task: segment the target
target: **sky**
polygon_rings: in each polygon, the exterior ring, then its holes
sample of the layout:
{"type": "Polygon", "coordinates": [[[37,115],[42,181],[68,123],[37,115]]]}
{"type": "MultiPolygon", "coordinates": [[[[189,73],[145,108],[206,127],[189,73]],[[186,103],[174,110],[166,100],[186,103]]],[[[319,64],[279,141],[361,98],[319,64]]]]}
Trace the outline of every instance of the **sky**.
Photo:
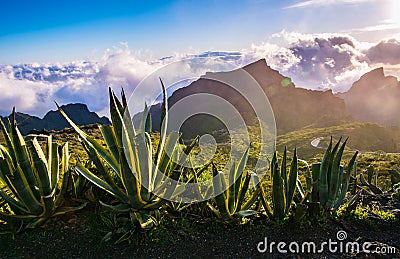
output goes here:
{"type": "Polygon", "coordinates": [[[1,2],[0,15],[0,89],[3,93],[0,97],[0,114],[7,114],[15,104],[18,110],[41,116],[49,109],[54,108],[52,104],[55,99],[61,102],[86,102],[92,110],[103,113],[107,98],[106,87],[121,85],[132,90],[139,81],[155,70],[171,62],[209,52],[217,58],[224,58],[240,66],[264,57],[271,67],[291,77],[297,86],[315,89],[331,89],[335,91],[346,91],[363,73],[382,65],[386,73],[400,77],[400,16],[396,13],[400,8],[400,0],[287,0],[283,1],[261,0],[220,0],[120,1],[89,0],[85,1],[12,1],[6,0],[1,2]],[[216,56],[217,50],[226,52],[216,56]]]}
{"type": "Polygon", "coordinates": [[[398,38],[400,18],[395,19],[394,6],[399,7],[398,0],[341,0],[287,1],[253,0],[236,1],[228,0],[214,0],[196,1],[192,0],[170,1],[91,1],[10,1],[6,0],[1,4],[0,15],[0,63],[7,64],[34,62],[57,62],[100,57],[106,49],[127,41],[131,49],[151,52],[156,57],[167,56],[177,52],[220,50],[238,50],[267,39],[272,34],[283,30],[304,33],[331,33],[346,32],[360,40],[373,42],[390,37],[398,38]]]}

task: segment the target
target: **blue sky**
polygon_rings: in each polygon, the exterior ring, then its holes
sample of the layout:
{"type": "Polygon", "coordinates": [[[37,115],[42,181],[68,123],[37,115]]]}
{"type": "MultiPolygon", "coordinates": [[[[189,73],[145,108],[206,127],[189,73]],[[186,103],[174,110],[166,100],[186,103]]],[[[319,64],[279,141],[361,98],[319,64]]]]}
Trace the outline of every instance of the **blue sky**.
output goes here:
{"type": "MultiPolygon", "coordinates": [[[[204,56],[204,52],[228,51],[223,53],[213,53],[210,59],[228,62],[236,67],[241,67],[260,59],[265,59],[268,65],[282,74],[291,78],[297,87],[344,92],[364,74],[378,67],[383,67],[387,75],[400,76],[400,0],[241,0],[114,1],[94,0],[78,1],[74,0],[64,1],[17,1],[3,0],[0,5],[0,96],[0,115],[9,114],[11,107],[16,106],[18,111],[41,116],[54,107],[54,100],[61,104],[80,102],[86,103],[92,111],[107,115],[108,108],[107,87],[119,89],[122,85],[127,93],[132,93],[140,81],[165,66],[183,59],[204,56]]],[[[194,66],[181,68],[168,74],[173,75],[190,72],[199,76],[208,71],[194,66]]],[[[142,93],[144,102],[147,93],[142,93]]],[[[145,104],[137,104],[140,109],[145,104]]]]}
{"type": "Polygon", "coordinates": [[[0,64],[7,64],[31,62],[58,62],[97,58],[101,57],[106,49],[117,45],[121,42],[126,42],[132,50],[148,51],[156,57],[167,56],[177,52],[199,52],[211,50],[239,50],[264,41],[273,34],[283,30],[304,33],[324,33],[345,32],[362,41],[376,42],[383,38],[398,37],[399,29],[399,19],[396,19],[391,10],[396,7],[396,0],[318,0],[310,1],[288,0],[284,1],[254,0],[234,1],[230,0],[213,0],[197,1],[191,0],[169,1],[72,1],[2,1],[0,11],[0,64]]]}

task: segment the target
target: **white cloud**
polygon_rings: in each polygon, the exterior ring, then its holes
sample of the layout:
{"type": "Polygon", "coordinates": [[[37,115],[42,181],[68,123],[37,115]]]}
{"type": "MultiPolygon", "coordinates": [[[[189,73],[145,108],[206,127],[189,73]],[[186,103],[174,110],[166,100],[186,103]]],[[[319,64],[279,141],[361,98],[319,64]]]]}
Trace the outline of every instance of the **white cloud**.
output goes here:
{"type": "Polygon", "coordinates": [[[261,52],[273,68],[277,69],[283,74],[292,78],[296,85],[304,88],[321,89],[331,89],[335,91],[342,91],[346,90],[351,86],[350,75],[354,78],[366,72],[370,69],[368,59],[363,51],[367,45],[359,42],[350,36],[345,34],[309,34],[291,33],[283,31],[281,33],[273,35],[271,40],[280,44],[275,46],[268,42],[253,46],[252,48],[257,57],[261,52]]]}
{"type": "Polygon", "coordinates": [[[366,54],[370,61],[374,63],[381,63],[385,64],[396,65],[400,64],[400,43],[399,41],[395,39],[390,39],[392,40],[388,40],[382,41],[375,46],[373,46],[367,50],[366,49],[366,54]]]}
{"type": "Polygon", "coordinates": [[[247,52],[247,57],[261,58],[265,58],[270,66],[285,75],[291,77],[296,86],[301,87],[315,89],[331,89],[335,92],[342,92],[348,90],[354,81],[358,80],[361,75],[377,67],[383,66],[388,73],[396,76],[400,76],[400,42],[394,39],[384,40],[376,44],[358,41],[354,38],[347,34],[341,33],[305,34],[283,31],[273,35],[269,40],[260,44],[254,44],[247,52]]]}
{"type": "Polygon", "coordinates": [[[341,32],[347,34],[349,33],[352,34],[356,34],[368,32],[387,31],[396,30],[400,28],[400,24],[396,21],[391,19],[386,19],[388,20],[381,21],[380,23],[373,25],[363,27],[359,28],[356,28],[348,29],[341,32]]]}
{"type": "Polygon", "coordinates": [[[375,0],[308,0],[306,1],[301,1],[292,5],[290,5],[284,8],[285,9],[295,8],[314,7],[326,6],[330,5],[345,4],[356,4],[364,2],[371,2],[375,0]]]}
{"type": "MultiPolygon", "coordinates": [[[[18,111],[41,116],[49,110],[55,108],[53,100],[61,104],[80,102],[86,103],[90,110],[98,112],[102,115],[108,115],[108,86],[118,91],[122,86],[129,96],[140,81],[153,72],[173,62],[192,57],[208,57],[211,61],[206,65],[199,65],[195,62],[183,66],[178,64],[168,71],[168,85],[176,82],[181,75],[202,75],[212,67],[214,71],[225,69],[212,60],[219,60],[241,67],[262,58],[266,59],[268,64],[282,74],[291,77],[296,86],[314,89],[331,89],[335,91],[345,91],[363,74],[379,66],[384,66],[388,74],[400,76],[400,42],[396,40],[385,40],[375,44],[360,42],[347,34],[304,34],[283,31],[271,36],[267,41],[252,45],[248,48],[235,52],[208,52],[200,54],[186,53],[176,53],[169,57],[157,59],[147,52],[134,52],[130,50],[127,44],[108,50],[100,60],[94,61],[79,61],[61,64],[33,64],[0,66],[0,114],[8,114],[15,105],[18,111]]],[[[140,93],[144,101],[150,94],[145,87],[140,93]]]]}
{"type": "Polygon", "coordinates": [[[16,80],[12,78],[8,78],[7,74],[0,73],[0,90],[1,94],[0,101],[0,112],[3,114],[9,114],[11,111],[13,106],[16,106],[18,110],[35,114],[43,112],[50,106],[51,101],[48,97],[52,95],[54,88],[50,85],[45,82],[38,82],[23,80],[16,80]]]}

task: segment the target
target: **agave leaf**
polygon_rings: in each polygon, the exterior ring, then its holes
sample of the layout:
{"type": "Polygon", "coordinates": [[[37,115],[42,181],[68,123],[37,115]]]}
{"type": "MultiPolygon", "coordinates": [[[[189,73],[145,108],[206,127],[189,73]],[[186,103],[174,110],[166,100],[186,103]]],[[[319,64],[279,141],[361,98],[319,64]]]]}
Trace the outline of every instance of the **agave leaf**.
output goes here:
{"type": "Polygon", "coordinates": [[[261,183],[260,182],[260,187],[261,197],[261,201],[268,217],[270,218],[274,218],[273,210],[266,199],[266,192],[265,192],[263,187],[261,183]]]}
{"type": "Polygon", "coordinates": [[[160,140],[157,149],[156,153],[157,157],[156,162],[156,168],[160,168],[161,158],[163,154],[164,147],[167,135],[168,119],[168,100],[167,96],[166,89],[163,82],[160,77],[160,82],[162,87],[163,95],[163,101],[161,110],[160,131],[160,140]]]}
{"type": "Polygon", "coordinates": [[[32,168],[29,157],[29,153],[25,142],[23,137],[16,126],[11,127],[13,147],[14,147],[16,158],[16,162],[21,170],[18,171],[22,176],[26,183],[30,188],[29,192],[31,192],[34,196],[36,201],[40,199],[40,194],[37,188],[31,188],[38,185],[38,184],[33,171],[32,168]]]}
{"type": "Polygon", "coordinates": [[[372,184],[372,181],[374,172],[374,168],[373,166],[369,166],[367,170],[367,177],[368,183],[372,184]]]}
{"type": "Polygon", "coordinates": [[[69,165],[69,157],[70,159],[68,147],[68,142],[62,147],[61,152],[61,173],[63,177],[60,190],[56,197],[54,202],[56,207],[59,207],[63,201],[65,195],[67,191],[70,181],[72,181],[72,174],[69,165]]]}
{"type": "Polygon", "coordinates": [[[147,132],[147,133],[151,133],[152,129],[151,130],[152,122],[150,111],[147,105],[147,103],[145,103],[145,108],[143,112],[143,115],[141,119],[140,125],[140,129],[142,133],[147,132]]]}
{"type": "Polygon", "coordinates": [[[347,179],[344,183],[342,187],[342,190],[338,197],[333,205],[333,210],[336,211],[337,209],[343,201],[346,195],[347,190],[348,188],[349,180],[347,179]]]}
{"type": "Polygon", "coordinates": [[[328,182],[328,173],[329,161],[331,157],[332,145],[332,136],[330,142],[330,143],[326,151],[322,160],[320,168],[319,181],[319,200],[322,206],[325,206],[328,200],[329,189],[328,182]]]}
{"type": "Polygon", "coordinates": [[[7,151],[8,150],[2,150],[3,146],[0,145],[0,150],[2,157],[0,157],[0,177],[6,184],[14,195],[17,196],[17,194],[12,182],[10,182],[8,177],[13,175],[13,173],[15,169],[12,159],[7,151]]]}
{"type": "Polygon", "coordinates": [[[38,217],[35,215],[20,215],[8,214],[1,212],[0,213],[0,220],[6,221],[7,222],[11,221],[26,220],[30,220],[35,219],[38,217]]]}
{"type": "Polygon", "coordinates": [[[100,145],[97,141],[90,137],[75,124],[57,104],[58,109],[61,114],[73,128],[78,134],[83,141],[89,145],[89,144],[93,146],[101,158],[105,160],[110,167],[116,172],[119,170],[117,161],[114,158],[105,148],[100,145]]]}
{"type": "Polygon", "coordinates": [[[71,177],[71,173],[69,163],[70,156],[69,153],[69,146],[67,141],[61,149],[61,173],[63,176],[63,180],[60,192],[60,193],[63,197],[66,191],[68,182],[70,177],[71,177]]]}
{"type": "Polygon", "coordinates": [[[376,171],[374,175],[374,180],[373,184],[376,185],[377,185],[378,181],[378,173],[380,172],[376,171]]]}
{"type": "Polygon", "coordinates": [[[227,209],[229,213],[229,214],[233,214],[235,211],[235,185],[237,185],[239,190],[241,183],[240,179],[236,179],[236,165],[233,161],[233,163],[231,166],[230,171],[228,177],[228,182],[229,186],[227,191],[226,192],[227,198],[226,203],[227,201],[227,209]]]}
{"type": "Polygon", "coordinates": [[[136,136],[136,132],[135,128],[133,124],[132,117],[130,114],[127,101],[126,98],[126,96],[123,89],[122,89],[121,93],[122,101],[122,106],[120,106],[121,105],[116,97],[115,98],[119,106],[119,110],[122,107],[121,115],[123,115],[123,122],[129,135],[128,134],[129,138],[134,138],[132,137],[136,136]]]}
{"type": "Polygon", "coordinates": [[[358,151],[356,151],[350,160],[345,170],[346,174],[346,179],[349,178],[350,178],[351,173],[354,169],[354,172],[356,172],[356,160],[358,153],[358,151]]]}
{"type": "Polygon", "coordinates": [[[127,158],[122,154],[120,155],[121,171],[121,179],[126,191],[126,194],[130,205],[137,208],[141,208],[147,203],[142,199],[141,194],[141,185],[137,178],[139,177],[138,175],[133,172],[129,164],[128,163],[127,158]]]}
{"type": "MultiPolygon", "coordinates": [[[[249,184],[251,179],[250,173],[242,173],[240,178],[241,184],[240,188],[239,188],[237,196],[235,200],[235,206],[234,210],[235,212],[243,210],[242,205],[243,202],[245,198],[245,196],[249,188],[249,184]]],[[[250,204],[247,204],[249,207],[253,204],[248,203],[250,204]]]]}
{"type": "MultiPolygon", "coordinates": [[[[0,188],[0,195],[4,200],[10,207],[13,211],[19,214],[28,214],[29,212],[25,205],[18,201],[19,200],[14,199],[0,188]]],[[[1,205],[0,207],[2,207],[1,205]]]]}
{"type": "Polygon", "coordinates": [[[123,118],[124,114],[124,110],[121,104],[115,95],[111,88],[109,88],[110,108],[110,112],[112,124],[113,125],[116,138],[118,145],[118,147],[122,147],[123,145],[122,141],[123,137],[123,122],[124,122],[123,118]]]}
{"type": "Polygon", "coordinates": [[[328,200],[325,207],[329,208],[332,206],[338,196],[339,189],[341,185],[342,181],[341,180],[343,173],[342,169],[340,167],[340,160],[341,162],[343,152],[348,139],[346,139],[340,148],[336,153],[340,140],[339,141],[336,145],[333,152],[331,157],[335,156],[334,157],[334,158],[331,169],[331,176],[329,188],[328,200]]]}
{"type": "Polygon", "coordinates": [[[301,198],[303,198],[306,191],[302,185],[300,180],[298,179],[297,178],[296,185],[297,191],[299,194],[301,198]]]}
{"type": "Polygon", "coordinates": [[[152,182],[153,177],[152,174],[153,167],[152,166],[152,156],[151,147],[149,147],[146,140],[150,138],[147,133],[140,133],[135,137],[135,141],[136,147],[135,154],[138,165],[136,173],[137,173],[136,177],[138,177],[141,187],[142,185],[141,192],[142,197],[145,201],[149,199],[149,193],[153,187],[152,182]]]}
{"type": "MultiPolygon", "coordinates": [[[[156,198],[158,199],[153,199],[153,202],[151,203],[146,204],[143,208],[145,210],[152,211],[156,210],[160,208],[164,205],[166,204],[167,200],[163,198],[156,198]]],[[[163,196],[162,194],[162,197],[166,197],[168,195],[163,196]]],[[[165,189],[164,191],[166,191],[165,189]]]]}
{"type": "Polygon", "coordinates": [[[78,162],[75,167],[75,169],[77,172],[77,173],[81,174],[91,182],[95,185],[108,192],[116,197],[122,201],[126,201],[126,199],[124,196],[120,196],[120,194],[113,189],[108,183],[102,180],[91,172],[86,168],[79,162],[78,162]]]}
{"type": "Polygon", "coordinates": [[[174,131],[169,134],[165,142],[163,150],[160,150],[161,154],[160,159],[157,165],[158,165],[158,171],[154,171],[154,178],[153,182],[155,188],[159,187],[161,183],[165,182],[166,178],[170,176],[174,168],[170,164],[173,163],[172,159],[170,158],[168,154],[175,154],[175,148],[179,148],[177,144],[179,136],[179,134],[178,133],[174,131]]]}
{"type": "Polygon", "coordinates": [[[355,161],[358,154],[358,152],[355,152],[355,153],[349,162],[347,167],[346,170],[347,172],[345,177],[344,178],[344,182],[341,189],[340,188],[340,192],[336,200],[333,204],[333,210],[336,211],[343,201],[346,196],[347,191],[348,189],[350,178],[350,173],[355,164],[355,161]]]}
{"type": "Polygon", "coordinates": [[[110,209],[120,212],[129,212],[132,208],[132,206],[128,204],[121,203],[116,205],[110,205],[99,200],[99,203],[103,206],[110,209]]]}
{"type": "Polygon", "coordinates": [[[288,190],[289,192],[288,185],[288,178],[286,169],[287,165],[287,149],[285,145],[284,152],[281,164],[281,176],[283,180],[284,193],[285,197],[288,197],[288,190]]]}
{"type": "Polygon", "coordinates": [[[42,212],[42,208],[40,203],[37,199],[32,190],[35,187],[30,185],[22,172],[22,168],[18,165],[15,171],[13,176],[10,176],[10,180],[12,181],[17,193],[20,200],[26,206],[30,212],[36,215],[40,214],[42,212]]]}
{"type": "Polygon", "coordinates": [[[45,155],[36,138],[35,137],[32,141],[28,142],[30,153],[31,153],[34,166],[38,175],[38,178],[39,190],[41,190],[41,195],[43,196],[47,196],[51,194],[52,190],[50,185],[49,170],[47,162],[45,155]]]}
{"type": "Polygon", "coordinates": [[[57,216],[65,214],[71,212],[77,211],[83,209],[87,204],[88,203],[84,203],[78,206],[72,207],[68,207],[64,206],[62,207],[58,207],[53,216],[57,216]]]}
{"type": "MultiPolygon", "coordinates": [[[[346,201],[347,207],[347,208],[351,210],[354,209],[357,203],[358,199],[360,196],[362,192],[361,190],[356,193],[356,194],[351,196],[350,198],[349,196],[347,203],[346,201]]],[[[335,207],[334,209],[336,209],[335,207]]]]}
{"type": "Polygon", "coordinates": [[[369,186],[369,184],[365,179],[362,172],[361,174],[360,172],[360,180],[361,184],[365,186],[369,186]]]}
{"type": "Polygon", "coordinates": [[[293,158],[291,164],[289,177],[287,190],[286,203],[286,213],[288,212],[291,204],[292,199],[293,201],[294,193],[296,188],[296,184],[298,179],[298,171],[297,154],[296,147],[294,150],[293,158]]]}
{"type": "Polygon", "coordinates": [[[298,222],[306,215],[307,211],[307,205],[300,203],[298,204],[297,204],[295,212],[293,216],[293,220],[294,222],[298,222]]]}
{"type": "MultiPolygon", "coordinates": [[[[119,154],[119,150],[117,142],[115,135],[113,126],[105,125],[100,125],[99,128],[106,143],[106,144],[112,155],[115,160],[118,161],[120,160],[119,154]]],[[[115,173],[119,173],[118,171],[115,173]]]]}
{"type": "Polygon", "coordinates": [[[219,210],[211,204],[209,203],[207,203],[207,205],[211,210],[218,218],[222,218],[222,215],[221,215],[219,210]]]}
{"type": "Polygon", "coordinates": [[[235,183],[233,183],[234,191],[234,210],[237,211],[242,209],[240,207],[248,188],[250,179],[250,175],[248,173],[244,173],[244,169],[246,165],[250,148],[248,146],[245,152],[242,156],[239,162],[238,166],[235,170],[234,179],[230,179],[235,183]]]}
{"type": "MultiPolygon", "coordinates": [[[[331,152],[331,154],[328,161],[328,169],[327,173],[328,187],[328,199],[329,201],[329,197],[330,189],[331,185],[332,171],[334,167],[334,160],[336,159],[338,150],[342,139],[342,137],[341,136],[333,148],[331,152]]],[[[340,164],[340,159],[339,162],[340,164]]]]}
{"type": "MultiPolygon", "coordinates": [[[[89,143],[85,142],[82,143],[82,144],[92,162],[93,162],[97,169],[104,179],[107,184],[117,193],[119,193],[119,197],[124,197],[123,192],[117,185],[113,179],[110,173],[106,167],[103,163],[100,157],[100,155],[94,147],[89,143]]],[[[118,173],[120,169],[118,167],[118,173]]],[[[119,173],[116,174],[119,175],[119,173]]]]}
{"type": "Polygon", "coordinates": [[[135,214],[137,219],[142,229],[148,230],[152,228],[154,224],[154,222],[153,220],[147,213],[143,212],[138,212],[136,213],[135,214]]]}
{"type": "Polygon", "coordinates": [[[382,189],[381,189],[375,185],[371,184],[368,186],[371,191],[375,194],[383,194],[383,193],[382,189]]]}
{"type": "Polygon", "coordinates": [[[216,203],[219,211],[221,212],[219,213],[222,218],[227,216],[230,217],[228,209],[227,198],[224,190],[226,190],[225,186],[225,182],[223,174],[217,170],[216,166],[212,163],[213,173],[213,187],[215,198],[216,203]]]}
{"type": "Polygon", "coordinates": [[[311,189],[313,184],[313,181],[309,166],[310,165],[306,164],[306,181],[307,189],[311,189]]]}
{"type": "Polygon", "coordinates": [[[244,217],[252,216],[253,215],[258,214],[258,212],[253,210],[244,210],[236,212],[233,216],[241,218],[244,217]]]}
{"type": "Polygon", "coordinates": [[[273,206],[274,217],[278,218],[279,219],[283,219],[285,215],[284,210],[285,212],[285,193],[283,183],[284,185],[283,180],[280,173],[277,159],[277,155],[275,152],[273,160],[272,161],[271,168],[273,177],[272,178],[272,197],[274,208],[273,206]]]}
{"type": "MultiPolygon", "coordinates": [[[[54,207],[58,208],[57,207],[61,206],[64,200],[64,198],[68,188],[68,186],[72,177],[71,176],[71,172],[72,171],[68,170],[64,172],[60,190],[59,190],[58,194],[53,193],[52,197],[54,206],[54,207]]],[[[56,190],[54,188],[53,192],[56,190]]]]}
{"type": "MultiPolygon", "coordinates": [[[[191,163],[189,154],[192,152],[193,148],[197,145],[199,140],[199,136],[197,136],[189,145],[184,147],[183,150],[183,154],[180,154],[179,157],[180,157],[178,163],[174,163],[174,166],[172,170],[181,170],[183,165],[184,165],[187,163],[191,163]]],[[[179,149],[179,144],[177,146],[179,149]]]]}
{"type": "MultiPolygon", "coordinates": [[[[241,198],[239,201],[238,208],[240,208],[243,210],[248,210],[255,202],[258,198],[261,192],[261,187],[260,189],[261,183],[257,183],[259,184],[255,187],[255,189],[253,193],[247,201],[241,206],[242,203],[244,199],[244,195],[242,194],[241,198]]],[[[249,180],[253,179],[253,183],[258,182],[258,178],[256,174],[257,173],[250,173],[248,178],[249,180]]],[[[245,181],[245,184],[243,189],[247,189],[250,181],[248,181],[246,185],[245,181]],[[247,187],[245,186],[247,185],[247,187]]]]}
{"type": "MultiPolygon", "coordinates": [[[[14,149],[11,136],[12,134],[11,130],[7,130],[6,126],[4,125],[3,120],[0,119],[0,123],[4,138],[6,142],[6,144],[8,148],[9,155],[10,155],[13,161],[16,161],[16,158],[14,149]]],[[[9,121],[8,125],[10,129],[11,127],[11,123],[9,121]]]]}
{"type": "Polygon", "coordinates": [[[56,143],[52,141],[52,138],[50,138],[51,143],[49,143],[51,146],[51,154],[50,152],[51,159],[51,163],[49,163],[50,174],[51,180],[51,188],[55,189],[58,182],[59,182],[60,176],[60,166],[59,168],[60,162],[60,155],[59,150],[60,146],[56,143]]]}

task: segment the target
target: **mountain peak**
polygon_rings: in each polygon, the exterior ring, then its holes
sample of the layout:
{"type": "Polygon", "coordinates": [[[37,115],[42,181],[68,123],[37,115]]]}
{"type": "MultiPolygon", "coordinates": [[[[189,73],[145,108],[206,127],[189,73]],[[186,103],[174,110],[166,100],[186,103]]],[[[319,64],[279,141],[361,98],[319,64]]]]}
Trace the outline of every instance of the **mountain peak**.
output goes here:
{"type": "Polygon", "coordinates": [[[372,70],[361,76],[360,80],[363,79],[368,79],[372,78],[373,79],[380,78],[384,78],[385,76],[383,67],[379,67],[372,70]]]}
{"type": "MultiPolygon", "coordinates": [[[[48,130],[61,130],[70,126],[67,122],[61,115],[58,110],[54,111],[52,110],[47,113],[42,119],[37,117],[22,113],[16,112],[16,118],[19,129],[23,135],[29,134],[32,130],[36,130],[41,131],[45,129],[48,130]]],[[[78,103],[73,103],[71,104],[67,104],[60,107],[77,125],[102,124],[111,124],[108,118],[104,117],[100,117],[94,112],[90,112],[86,104],[78,103]]],[[[0,119],[5,121],[8,119],[0,117],[0,119]]],[[[12,118],[12,114],[8,117],[8,118],[12,118]]]]}
{"type": "Polygon", "coordinates": [[[373,70],[363,75],[359,80],[354,83],[348,92],[337,95],[343,98],[349,111],[356,120],[366,122],[377,122],[385,125],[400,126],[400,119],[397,114],[400,109],[399,101],[400,97],[400,84],[397,78],[393,76],[385,76],[383,68],[381,67],[373,70]]]}
{"type": "MultiPolygon", "coordinates": [[[[343,100],[335,96],[330,92],[313,91],[295,87],[291,80],[270,67],[264,58],[242,67],[253,79],[257,81],[259,86],[269,100],[275,116],[278,132],[286,132],[304,127],[309,125],[313,125],[329,114],[326,124],[335,123],[340,120],[347,119],[349,115],[346,110],[343,100]]],[[[262,104],[251,103],[244,96],[224,82],[243,76],[239,69],[227,72],[215,72],[213,78],[227,78],[227,81],[211,80],[204,76],[190,84],[189,86],[178,89],[172,94],[168,101],[170,107],[184,98],[194,94],[205,93],[221,97],[230,103],[241,115],[246,124],[251,125],[258,121],[254,108],[262,104]]],[[[223,128],[222,122],[212,116],[200,114],[191,117],[189,122],[182,125],[181,130],[184,138],[189,138],[223,128]]],[[[153,129],[158,130],[157,126],[161,123],[158,120],[161,112],[160,107],[153,106],[150,110],[153,120],[153,129]]]]}
{"type": "Polygon", "coordinates": [[[266,60],[264,59],[266,58],[261,58],[263,59],[260,59],[243,67],[243,69],[255,68],[259,67],[265,69],[266,67],[270,68],[267,64],[266,60]]]}
{"type": "Polygon", "coordinates": [[[71,104],[61,105],[60,108],[66,112],[69,111],[77,111],[90,112],[86,104],[80,103],[69,103],[71,104]]]}

